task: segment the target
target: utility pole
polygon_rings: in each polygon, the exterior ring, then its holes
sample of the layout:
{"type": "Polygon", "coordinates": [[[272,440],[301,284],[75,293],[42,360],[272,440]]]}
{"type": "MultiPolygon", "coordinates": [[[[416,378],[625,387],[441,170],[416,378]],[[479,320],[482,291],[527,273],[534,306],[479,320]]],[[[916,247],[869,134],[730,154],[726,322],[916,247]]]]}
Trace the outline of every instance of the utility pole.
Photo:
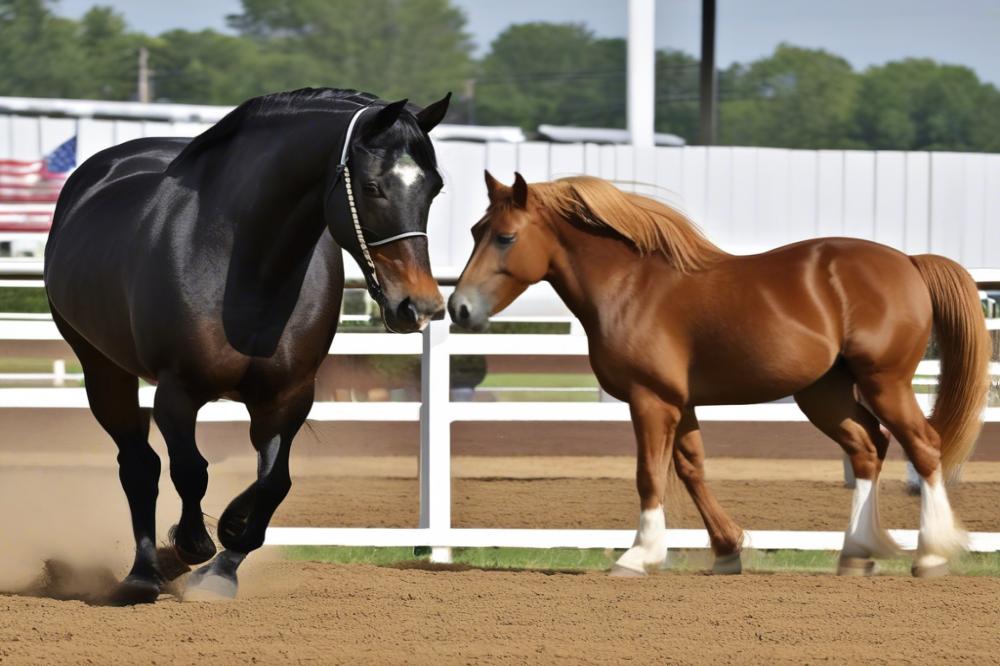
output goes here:
{"type": "Polygon", "coordinates": [[[139,48],[138,59],[137,100],[141,103],[149,103],[151,100],[150,83],[150,71],[148,65],[148,49],[144,46],[139,48]]]}
{"type": "Polygon", "coordinates": [[[715,145],[717,138],[717,78],[715,62],[716,8],[716,0],[702,0],[701,58],[700,63],[700,137],[702,145],[715,145]]]}

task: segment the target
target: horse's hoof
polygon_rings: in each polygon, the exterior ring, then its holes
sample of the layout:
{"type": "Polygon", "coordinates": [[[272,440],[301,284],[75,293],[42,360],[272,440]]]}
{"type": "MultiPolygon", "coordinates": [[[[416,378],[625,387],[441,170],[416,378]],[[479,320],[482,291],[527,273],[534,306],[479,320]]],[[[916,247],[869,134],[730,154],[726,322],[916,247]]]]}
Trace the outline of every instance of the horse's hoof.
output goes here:
{"type": "Polygon", "coordinates": [[[128,606],[155,602],[160,594],[161,586],[157,581],[133,575],[129,575],[120,583],[116,587],[110,596],[109,603],[115,606],[128,606]]]}
{"type": "Polygon", "coordinates": [[[646,576],[648,574],[643,570],[637,570],[617,564],[615,564],[610,571],[609,575],[613,577],[630,578],[637,578],[646,576]]]}
{"type": "Polygon", "coordinates": [[[238,589],[238,581],[234,578],[229,578],[215,573],[207,572],[201,569],[190,576],[183,594],[183,602],[208,602],[229,601],[235,599],[238,589]]]}
{"type": "Polygon", "coordinates": [[[741,553],[738,550],[737,552],[722,556],[717,556],[714,561],[712,573],[716,575],[737,575],[742,573],[741,553]]]}
{"type": "Polygon", "coordinates": [[[179,525],[175,524],[168,532],[168,539],[176,552],[178,558],[184,563],[191,566],[201,564],[211,559],[218,552],[215,544],[205,531],[194,541],[190,543],[182,543],[185,539],[181,538],[179,525]]]}
{"type": "Polygon", "coordinates": [[[911,569],[912,575],[917,578],[935,578],[947,576],[950,572],[947,561],[942,563],[928,566],[914,564],[911,569]]]}
{"type": "Polygon", "coordinates": [[[865,577],[874,575],[875,571],[875,564],[874,560],[867,558],[850,557],[841,555],[838,562],[837,574],[842,576],[865,577]]]}
{"type": "Polygon", "coordinates": [[[191,567],[183,561],[173,546],[162,546],[157,549],[157,566],[162,574],[165,581],[170,582],[191,571],[191,567]]]}

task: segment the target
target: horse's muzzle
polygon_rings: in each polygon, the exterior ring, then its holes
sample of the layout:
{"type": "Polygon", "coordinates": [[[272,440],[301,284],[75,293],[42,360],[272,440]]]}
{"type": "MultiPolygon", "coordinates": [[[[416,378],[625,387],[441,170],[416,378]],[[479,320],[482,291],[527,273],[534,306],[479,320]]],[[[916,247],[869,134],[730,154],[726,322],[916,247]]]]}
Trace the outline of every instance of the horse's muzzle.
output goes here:
{"type": "Polygon", "coordinates": [[[454,323],[468,330],[479,331],[486,329],[490,312],[490,307],[478,292],[467,290],[457,289],[449,299],[448,307],[451,318],[454,323]]]}

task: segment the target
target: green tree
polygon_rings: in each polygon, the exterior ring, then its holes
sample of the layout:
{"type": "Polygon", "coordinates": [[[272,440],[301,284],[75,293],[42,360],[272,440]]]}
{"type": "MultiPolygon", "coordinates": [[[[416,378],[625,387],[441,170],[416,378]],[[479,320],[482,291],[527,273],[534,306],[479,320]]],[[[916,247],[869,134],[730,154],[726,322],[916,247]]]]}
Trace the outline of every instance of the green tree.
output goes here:
{"type": "Polygon", "coordinates": [[[723,143],[739,145],[803,148],[832,148],[856,145],[850,138],[851,121],[858,90],[858,76],[846,60],[822,50],[805,49],[781,44],[772,56],[754,62],[747,67],[736,66],[726,71],[723,77],[726,82],[725,98],[720,102],[720,135],[723,143]]]}
{"type": "Polygon", "coordinates": [[[625,73],[625,42],[619,39],[601,40],[583,26],[576,24],[527,23],[510,26],[492,42],[490,51],[482,63],[476,85],[476,120],[488,124],[515,124],[532,131],[543,123],[613,127],[624,127],[625,73]]]}
{"type": "Polygon", "coordinates": [[[418,103],[435,99],[448,90],[459,91],[470,74],[472,44],[464,30],[465,16],[447,0],[278,0],[243,0],[243,13],[229,17],[231,24],[272,58],[292,59],[299,67],[284,70],[285,88],[312,84],[366,89],[387,98],[413,97],[418,103]]]}
{"type": "Polygon", "coordinates": [[[208,30],[193,32],[182,30],[172,30],[161,35],[150,46],[150,60],[154,75],[154,94],[157,99],[199,104],[236,104],[250,97],[286,88],[288,71],[297,71],[296,63],[287,63],[288,67],[276,67],[273,62],[281,57],[268,58],[249,40],[208,30]]]}
{"type": "Polygon", "coordinates": [[[697,142],[700,129],[699,122],[699,60],[680,51],[661,50],[656,53],[655,69],[656,105],[656,116],[655,125],[657,131],[671,133],[682,137],[690,143],[697,142]]]}
{"type": "Polygon", "coordinates": [[[940,64],[928,59],[909,59],[868,69],[861,77],[860,92],[854,111],[854,136],[866,145],[878,149],[983,151],[1000,151],[1000,92],[994,86],[981,83],[973,71],[965,67],[940,64]]]}
{"type": "Polygon", "coordinates": [[[51,97],[81,97],[87,94],[88,83],[87,64],[80,56],[80,47],[76,22],[55,16],[50,9],[50,3],[43,0],[0,0],[0,95],[51,97]]]}
{"type": "Polygon", "coordinates": [[[109,7],[95,6],[85,13],[77,28],[79,44],[86,67],[87,97],[116,100],[135,99],[137,85],[138,55],[140,47],[151,42],[146,36],[128,32],[124,18],[109,7]]]}

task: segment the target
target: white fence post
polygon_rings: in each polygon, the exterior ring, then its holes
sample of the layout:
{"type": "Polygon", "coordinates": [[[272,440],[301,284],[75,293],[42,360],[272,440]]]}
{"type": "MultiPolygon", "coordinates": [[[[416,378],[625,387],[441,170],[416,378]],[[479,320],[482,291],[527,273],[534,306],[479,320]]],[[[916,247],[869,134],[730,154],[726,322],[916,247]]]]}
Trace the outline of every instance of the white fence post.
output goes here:
{"type": "Polygon", "coordinates": [[[66,363],[64,359],[57,359],[53,361],[53,385],[59,387],[64,386],[66,378],[66,363]]]}
{"type": "MultiPolygon", "coordinates": [[[[419,462],[420,490],[420,528],[438,532],[449,530],[451,526],[451,460],[449,407],[450,403],[450,356],[448,346],[449,320],[431,321],[423,333],[422,373],[420,420],[420,458],[419,462]]],[[[451,548],[431,545],[431,562],[451,562],[451,548]]]]}

